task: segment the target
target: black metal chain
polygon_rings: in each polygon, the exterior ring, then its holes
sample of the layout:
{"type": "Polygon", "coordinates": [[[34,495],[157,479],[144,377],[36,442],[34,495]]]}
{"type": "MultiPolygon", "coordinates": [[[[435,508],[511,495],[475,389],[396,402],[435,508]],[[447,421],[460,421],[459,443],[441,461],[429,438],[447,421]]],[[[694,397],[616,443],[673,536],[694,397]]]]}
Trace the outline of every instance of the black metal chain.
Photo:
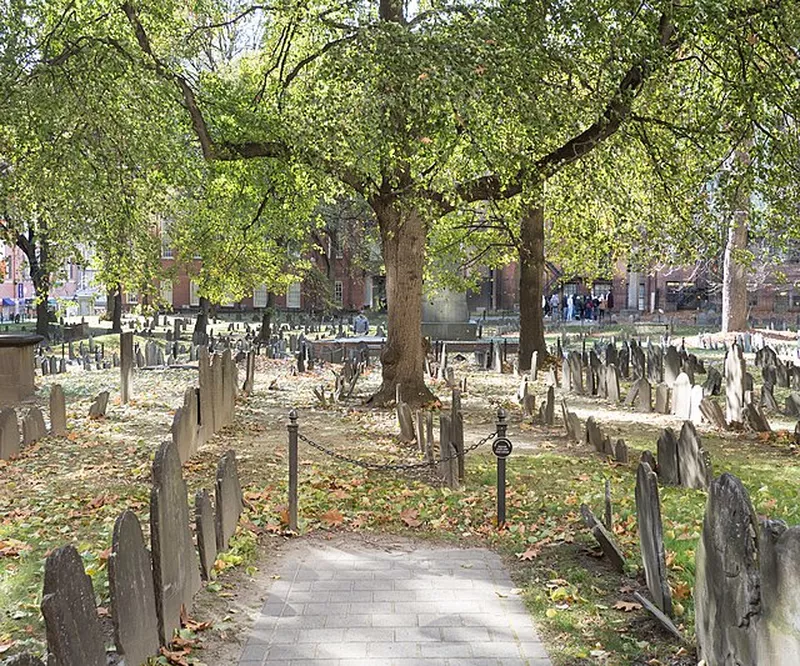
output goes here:
{"type": "Polygon", "coordinates": [[[376,471],[390,471],[407,470],[429,468],[434,467],[442,463],[450,461],[475,450],[496,437],[497,433],[493,432],[475,443],[464,449],[463,453],[456,453],[447,457],[431,462],[407,463],[396,463],[382,464],[359,460],[344,455],[315,442],[304,435],[298,432],[298,439],[306,443],[312,447],[329,456],[340,461],[366,469],[376,471]]]}

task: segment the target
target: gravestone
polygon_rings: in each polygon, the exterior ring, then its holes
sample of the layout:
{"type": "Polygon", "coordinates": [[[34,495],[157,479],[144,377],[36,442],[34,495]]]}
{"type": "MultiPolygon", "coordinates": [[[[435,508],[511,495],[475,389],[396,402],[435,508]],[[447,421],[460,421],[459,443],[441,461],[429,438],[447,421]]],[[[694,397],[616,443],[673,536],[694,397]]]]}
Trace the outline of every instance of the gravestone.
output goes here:
{"type": "Polygon", "coordinates": [[[785,411],[786,415],[791,416],[800,417],[800,394],[794,392],[785,398],[785,411]]]}
{"type": "Polygon", "coordinates": [[[650,413],[652,410],[652,391],[650,383],[646,379],[642,378],[636,381],[637,388],[636,403],[637,412],[650,413]]]}
{"type": "Polygon", "coordinates": [[[23,445],[27,446],[32,444],[44,437],[47,432],[44,420],[41,411],[37,406],[32,406],[23,419],[22,426],[22,437],[23,445]]]}
{"type": "Polygon", "coordinates": [[[579,395],[584,395],[584,386],[582,362],[580,354],[572,350],[568,355],[568,359],[570,375],[571,389],[579,395]]]}
{"type": "Polygon", "coordinates": [[[745,405],[743,413],[745,426],[754,432],[770,432],[771,430],[769,423],[761,409],[757,406],[751,403],[745,405]]]}
{"type": "Polygon", "coordinates": [[[606,367],[606,387],[608,400],[613,404],[619,403],[620,398],[619,373],[615,365],[612,364],[606,367]]]}
{"type": "Polygon", "coordinates": [[[65,396],[62,388],[60,384],[56,384],[51,387],[49,399],[51,429],[49,433],[53,436],[60,437],[66,436],[67,432],[65,396]]]}
{"type": "Polygon", "coordinates": [[[197,452],[198,444],[198,408],[196,391],[194,387],[187,387],[184,393],[183,404],[175,411],[171,429],[172,438],[182,465],[197,452]]]}
{"type": "Polygon", "coordinates": [[[670,388],[665,384],[661,383],[656,386],[655,403],[655,412],[662,414],[668,414],[670,410],[669,399],[670,388]]]}
{"type": "Polygon", "coordinates": [[[132,388],[133,368],[135,360],[133,349],[133,332],[124,332],[120,334],[120,382],[121,404],[127,404],[132,396],[132,388]]]}
{"type": "Polygon", "coordinates": [[[555,398],[554,391],[554,387],[550,386],[547,391],[546,398],[544,405],[543,421],[544,425],[552,426],[554,423],[554,402],[555,398]]]}
{"type": "Polygon", "coordinates": [[[18,421],[16,413],[13,408],[3,408],[0,412],[0,460],[7,460],[16,457],[20,451],[20,433],[18,421]]]}
{"type": "Polygon", "coordinates": [[[629,460],[628,448],[623,439],[618,439],[615,444],[614,449],[614,458],[616,462],[624,464],[628,464],[629,460]]]}
{"type": "Polygon", "coordinates": [[[639,386],[638,381],[640,380],[635,380],[631,385],[626,396],[624,403],[627,407],[632,407],[638,395],[639,386]]]}
{"type": "Polygon", "coordinates": [[[414,426],[413,421],[413,416],[409,405],[404,402],[398,402],[396,405],[396,413],[398,422],[400,429],[400,442],[413,442],[415,438],[414,426]]]}
{"type": "Polygon", "coordinates": [[[719,429],[727,429],[727,422],[720,406],[717,402],[705,397],[700,403],[700,409],[705,419],[715,427],[719,429]]]}
{"type": "Polygon", "coordinates": [[[686,420],[690,418],[691,414],[691,384],[688,376],[684,373],[680,373],[673,384],[672,393],[672,414],[682,420],[686,420]]]}
{"type": "Polygon", "coordinates": [[[210,580],[217,554],[215,518],[214,512],[208,492],[204,489],[196,491],[195,500],[195,523],[201,575],[204,580],[210,580]]]}
{"type": "Polygon", "coordinates": [[[657,476],[647,463],[640,462],[636,477],[635,496],[640,547],[647,585],[651,595],[657,607],[668,616],[672,616],[672,607],[671,592],[667,575],[665,550],[663,538],[661,511],[657,476]]]}
{"type": "Polygon", "coordinates": [[[593,416],[589,416],[586,422],[585,429],[585,441],[597,451],[602,453],[604,450],[604,439],[603,434],[599,426],[593,416]]]}
{"type": "Polygon", "coordinates": [[[758,522],[748,494],[739,480],[729,473],[724,473],[710,484],[702,533],[696,550],[694,595],[699,659],[705,659],[708,666],[723,666],[729,664],[744,666],[757,666],[757,617],[762,602],[758,550],[758,522]]]}
{"type": "Polygon", "coordinates": [[[190,612],[194,595],[201,586],[197,558],[189,525],[189,514],[186,485],[182,477],[180,460],[174,445],[170,440],[162,443],[156,453],[153,465],[153,486],[151,492],[150,515],[152,552],[159,639],[163,646],[170,641],[175,630],[180,628],[180,612],[182,604],[190,612]]]}
{"type": "Polygon", "coordinates": [[[657,441],[658,465],[658,475],[663,485],[671,485],[675,486],[680,484],[680,471],[678,455],[678,441],[672,428],[665,428],[662,432],[657,441]]]}
{"type": "Polygon", "coordinates": [[[746,366],[740,347],[734,342],[726,353],[725,361],[726,418],[729,425],[736,423],[740,424],[743,420],[746,366]]]}
{"type": "Polygon", "coordinates": [[[656,471],[657,474],[660,474],[657,463],[656,459],[652,452],[648,450],[643,450],[640,458],[640,462],[644,462],[648,464],[652,470],[656,471]]]}
{"type": "Polygon", "coordinates": [[[113,531],[111,555],[108,560],[108,574],[115,642],[118,654],[123,656],[126,664],[137,665],[143,664],[148,658],[157,654],[159,650],[159,637],[157,624],[156,607],[151,556],[145,545],[139,520],[133,512],[126,510],[117,519],[113,531]]]}
{"type": "Polygon", "coordinates": [[[211,372],[208,348],[205,346],[198,346],[197,351],[199,374],[199,418],[201,433],[201,442],[208,440],[214,433],[213,382],[213,377],[211,372]]]}
{"type": "Polygon", "coordinates": [[[775,412],[779,412],[779,409],[773,393],[773,389],[772,385],[764,384],[761,392],[759,405],[763,410],[767,410],[775,412]]]}
{"type": "Polygon", "coordinates": [[[701,445],[700,439],[692,422],[687,420],[683,425],[677,443],[677,452],[680,484],[685,487],[705,490],[713,478],[709,457],[701,445]]]}
{"type": "Polygon", "coordinates": [[[698,384],[694,384],[691,389],[690,400],[690,420],[696,425],[700,425],[702,421],[702,411],[699,406],[704,398],[704,391],[702,386],[698,384]]]}
{"type": "Polygon", "coordinates": [[[109,391],[103,391],[96,397],[89,410],[89,419],[99,419],[105,417],[109,398],[109,391]]]}
{"type": "Polygon", "coordinates": [[[625,567],[625,559],[612,533],[604,527],[600,521],[598,521],[587,505],[583,504],[580,508],[581,513],[585,523],[592,533],[611,565],[619,572],[623,572],[625,567]]]}
{"type": "Polygon", "coordinates": [[[666,349],[664,357],[664,381],[669,387],[674,383],[681,371],[681,359],[677,349],[673,345],[669,345],[666,349]]]}
{"type": "Polygon", "coordinates": [[[250,351],[247,355],[246,360],[246,370],[245,379],[243,387],[243,392],[247,395],[252,394],[254,386],[255,365],[256,355],[254,351],[250,351]]]}
{"type": "Polygon", "coordinates": [[[225,401],[223,393],[223,356],[215,352],[211,357],[210,371],[211,377],[212,420],[213,424],[212,433],[216,433],[225,426],[225,401]]]}
{"type": "Polygon", "coordinates": [[[237,469],[236,456],[234,450],[229,450],[221,458],[218,464],[215,483],[216,528],[217,550],[221,552],[228,549],[229,540],[235,533],[243,507],[243,498],[237,469]]]}
{"type": "Polygon", "coordinates": [[[52,552],[45,561],[44,584],[41,608],[45,623],[48,651],[57,666],[107,666],[104,636],[99,622],[91,580],[85,572],[80,555],[74,546],[67,545],[52,552]]]}

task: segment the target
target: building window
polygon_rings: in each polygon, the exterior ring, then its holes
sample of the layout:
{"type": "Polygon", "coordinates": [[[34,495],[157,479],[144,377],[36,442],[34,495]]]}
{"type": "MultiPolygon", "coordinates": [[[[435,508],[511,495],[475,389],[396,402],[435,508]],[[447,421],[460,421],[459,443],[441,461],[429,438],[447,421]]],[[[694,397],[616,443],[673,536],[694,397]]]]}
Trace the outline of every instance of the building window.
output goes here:
{"type": "Polygon", "coordinates": [[[172,306],[173,304],[173,285],[171,280],[162,280],[160,286],[161,298],[167,305],[172,306]]]}
{"type": "Polygon", "coordinates": [[[286,307],[290,309],[299,309],[301,306],[301,282],[294,282],[288,286],[286,298],[286,307]]]}
{"type": "Polygon", "coordinates": [[[127,302],[130,304],[137,304],[138,302],[138,294],[132,292],[127,294],[127,302]]]}
{"type": "Polygon", "coordinates": [[[171,246],[171,239],[168,230],[168,226],[166,222],[162,220],[160,224],[162,253],[162,258],[169,259],[173,259],[173,250],[171,246]]]}
{"type": "Polygon", "coordinates": [[[577,283],[568,283],[563,285],[563,292],[566,297],[571,295],[573,296],[577,294],[577,283]]]}
{"type": "Polygon", "coordinates": [[[776,292],[774,296],[774,301],[773,308],[775,312],[787,312],[789,305],[789,294],[786,292],[776,292]]]}
{"type": "Polygon", "coordinates": [[[194,307],[199,306],[200,301],[198,285],[193,279],[190,283],[190,306],[194,307]]]}
{"type": "Polygon", "coordinates": [[[338,280],[334,284],[334,300],[337,305],[342,306],[343,304],[343,282],[338,280]]]}
{"type": "Polygon", "coordinates": [[[748,290],[748,305],[751,307],[756,307],[758,304],[758,289],[754,289],[748,290]]]}
{"type": "Polygon", "coordinates": [[[263,308],[267,307],[267,288],[265,284],[261,284],[256,287],[254,291],[253,298],[253,308],[263,308]]]}

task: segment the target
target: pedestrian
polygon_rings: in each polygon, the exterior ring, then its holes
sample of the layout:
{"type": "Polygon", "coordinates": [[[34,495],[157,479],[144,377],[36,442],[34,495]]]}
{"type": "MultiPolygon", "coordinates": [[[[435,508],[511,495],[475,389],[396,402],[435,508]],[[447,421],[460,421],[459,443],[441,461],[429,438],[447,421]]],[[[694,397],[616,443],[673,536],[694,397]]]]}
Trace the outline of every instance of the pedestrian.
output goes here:
{"type": "Polygon", "coordinates": [[[586,303],[584,307],[585,313],[585,318],[591,321],[593,318],[593,300],[591,294],[586,297],[586,303]]]}
{"type": "Polygon", "coordinates": [[[574,299],[572,294],[570,294],[567,300],[567,318],[566,316],[567,321],[572,321],[574,318],[574,299]]]}
{"type": "Polygon", "coordinates": [[[598,307],[599,315],[599,322],[603,323],[606,309],[606,299],[605,295],[601,294],[599,300],[599,309],[598,307]]]}
{"type": "Polygon", "coordinates": [[[609,290],[609,291],[606,298],[606,308],[609,313],[613,310],[614,304],[613,290],[609,290]]]}
{"type": "Polygon", "coordinates": [[[559,298],[556,292],[551,295],[550,302],[552,319],[557,321],[559,312],[559,298]]]}

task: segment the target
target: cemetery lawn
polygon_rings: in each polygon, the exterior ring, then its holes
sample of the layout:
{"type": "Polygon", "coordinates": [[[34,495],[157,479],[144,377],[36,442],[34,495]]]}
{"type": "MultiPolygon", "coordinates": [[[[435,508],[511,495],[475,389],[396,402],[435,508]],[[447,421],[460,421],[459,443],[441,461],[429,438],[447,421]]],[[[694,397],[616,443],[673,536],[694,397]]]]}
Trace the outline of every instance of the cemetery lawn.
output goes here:
{"type": "MultiPolygon", "coordinates": [[[[706,492],[675,488],[660,489],[669,574],[678,625],[688,639],[684,646],[669,636],[634,602],[633,591],[647,594],[640,561],[634,499],[635,471],[640,449],[654,450],[660,427],[680,425],[669,417],[637,414],[622,406],[615,409],[599,399],[567,397],[582,421],[592,414],[613,438],[623,437],[631,448],[630,465],[613,464],[584,445],[568,442],[560,425],[547,429],[525,423],[514,399],[518,378],[476,371],[465,363],[455,363],[457,379],[469,373],[468,390],[462,399],[467,447],[493,431],[496,407],[507,408],[514,451],[508,463],[508,525],[501,531],[495,526],[495,462],[487,444],[468,457],[466,487],[456,492],[431,485],[421,473],[373,472],[331,459],[300,443],[300,515],[302,535],[397,534],[453,545],[487,545],[504,555],[556,666],[587,664],[694,664],[694,553],[702,526],[706,492]],[[605,478],[612,482],[614,530],[628,561],[625,575],[613,571],[579,518],[582,502],[602,517],[605,478]]],[[[173,412],[181,404],[184,387],[196,381],[196,372],[185,370],[136,372],[132,405],[119,405],[117,370],[72,373],[39,379],[38,404],[45,406],[50,384],[60,382],[66,391],[69,438],[47,439],[25,450],[18,460],[0,463],[0,658],[28,649],[44,654],[44,629],[39,610],[44,556],[52,549],[71,541],[79,548],[102,609],[109,605],[106,565],[114,520],[124,507],[136,511],[147,533],[151,462],[157,445],[168,437],[173,412]],[[94,422],[86,418],[90,401],[102,389],[113,390],[106,420],[94,422]]],[[[205,589],[201,606],[212,625],[190,657],[209,666],[220,643],[243,640],[248,627],[244,615],[228,612],[237,588],[264,579],[263,556],[293,537],[286,533],[286,426],[288,409],[298,407],[300,433],[340,453],[375,462],[413,462],[419,460],[415,445],[398,443],[394,412],[363,409],[359,399],[324,409],[315,404],[312,387],[334,385],[329,366],[292,378],[289,362],[258,358],[255,395],[238,403],[236,423],[205,445],[183,469],[191,495],[200,487],[212,490],[217,460],[229,448],[236,449],[247,507],[231,550],[219,557],[217,578],[205,589]]],[[[710,452],[715,476],[727,470],[742,478],[758,514],[800,523],[798,454],[786,432],[763,437],[735,432],[720,436],[700,428],[703,444],[710,452]]],[[[379,383],[379,370],[371,370],[355,389],[362,399],[379,383]]],[[[446,409],[449,393],[442,383],[433,384],[446,409]]],[[[541,380],[533,388],[538,397],[545,392],[541,380]]]]}

